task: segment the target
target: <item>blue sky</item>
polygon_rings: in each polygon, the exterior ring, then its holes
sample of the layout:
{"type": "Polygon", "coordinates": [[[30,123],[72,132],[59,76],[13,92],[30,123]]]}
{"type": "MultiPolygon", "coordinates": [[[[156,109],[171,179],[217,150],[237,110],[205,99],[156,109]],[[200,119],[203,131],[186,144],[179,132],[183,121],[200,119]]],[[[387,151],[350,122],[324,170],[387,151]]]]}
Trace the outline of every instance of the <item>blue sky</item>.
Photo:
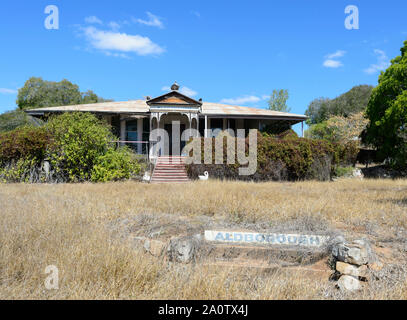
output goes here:
{"type": "Polygon", "coordinates": [[[183,88],[183,92],[205,101],[230,103],[261,108],[267,108],[267,96],[275,89],[288,89],[290,96],[288,103],[294,113],[303,113],[314,98],[323,97],[333,98],[359,84],[376,84],[379,71],[387,66],[390,59],[398,55],[403,42],[407,37],[407,2],[403,0],[376,1],[372,0],[323,0],[215,1],[209,0],[147,1],[125,0],[106,1],[48,0],[3,1],[0,16],[0,112],[14,109],[17,91],[30,76],[37,76],[48,80],[59,81],[65,78],[79,85],[82,92],[92,88],[100,96],[120,101],[159,95],[176,80],[183,88]],[[43,22],[48,15],[44,12],[46,5],[56,5],[59,10],[59,30],[47,30],[43,22]],[[346,16],[345,7],[349,5],[356,5],[359,10],[359,30],[346,30],[344,23],[346,16]]]}

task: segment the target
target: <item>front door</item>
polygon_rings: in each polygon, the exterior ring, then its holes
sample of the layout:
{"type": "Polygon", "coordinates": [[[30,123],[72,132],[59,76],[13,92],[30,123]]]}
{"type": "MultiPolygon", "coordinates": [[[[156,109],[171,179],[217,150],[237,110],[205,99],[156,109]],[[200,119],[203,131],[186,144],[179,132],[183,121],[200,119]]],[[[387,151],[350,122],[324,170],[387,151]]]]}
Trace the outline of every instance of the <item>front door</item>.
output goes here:
{"type": "Polygon", "coordinates": [[[169,140],[168,143],[168,150],[164,150],[164,155],[180,155],[180,153],[185,146],[186,142],[185,141],[181,141],[181,136],[183,132],[185,129],[185,124],[180,124],[180,135],[178,138],[179,140],[180,150],[175,150],[175,154],[172,149],[173,143],[172,126],[171,122],[170,124],[164,124],[164,130],[167,132],[169,140]]]}

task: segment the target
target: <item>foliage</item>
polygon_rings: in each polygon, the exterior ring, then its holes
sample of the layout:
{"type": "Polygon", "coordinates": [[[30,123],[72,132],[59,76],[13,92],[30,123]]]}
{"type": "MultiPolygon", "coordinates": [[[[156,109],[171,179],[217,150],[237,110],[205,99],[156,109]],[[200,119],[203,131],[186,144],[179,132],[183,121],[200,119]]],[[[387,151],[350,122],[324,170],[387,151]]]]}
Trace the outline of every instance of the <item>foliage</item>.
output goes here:
{"type": "Polygon", "coordinates": [[[354,169],[354,167],[350,166],[345,167],[341,166],[337,166],[335,170],[335,175],[338,177],[347,177],[352,176],[354,169]]]}
{"type": "Polygon", "coordinates": [[[33,77],[26,81],[23,87],[19,89],[16,103],[21,110],[36,108],[69,105],[87,103],[92,103],[105,101],[104,99],[100,98],[92,91],[88,91],[84,93],[81,93],[78,86],[65,79],[59,82],[46,81],[41,78],[33,77]]]}
{"type": "Polygon", "coordinates": [[[374,89],[366,111],[367,116],[370,121],[362,137],[363,141],[376,147],[380,156],[384,159],[389,158],[392,165],[399,167],[407,167],[407,140],[404,136],[407,124],[407,42],[405,41],[404,46],[401,50],[401,55],[392,60],[388,69],[379,76],[379,85],[374,89]]]}
{"type": "Polygon", "coordinates": [[[112,101],[111,99],[105,99],[98,96],[91,90],[85,91],[87,92],[82,93],[82,99],[81,104],[85,104],[98,103],[112,101]]]}
{"type": "Polygon", "coordinates": [[[362,132],[366,127],[368,120],[363,116],[365,115],[361,112],[352,114],[347,117],[341,116],[334,116],[325,121],[312,125],[310,127],[305,133],[305,137],[316,139],[324,139],[333,142],[347,143],[351,141],[359,141],[359,138],[362,132]]]}
{"type": "Polygon", "coordinates": [[[284,89],[279,89],[281,90],[273,90],[272,94],[269,101],[268,102],[270,111],[271,110],[283,112],[290,112],[290,108],[287,105],[287,100],[289,99],[289,95],[288,90],[284,89]]]}
{"type": "Polygon", "coordinates": [[[12,161],[0,167],[0,182],[6,183],[6,182],[10,183],[23,182],[27,183],[32,181],[33,177],[37,174],[37,169],[40,164],[37,158],[28,157],[24,158],[20,158],[16,160],[12,160],[12,161]]]}
{"type": "MultiPolygon", "coordinates": [[[[358,150],[354,142],[346,145],[338,144],[323,140],[318,140],[299,138],[287,131],[287,135],[279,137],[266,134],[259,135],[257,141],[257,170],[255,174],[251,176],[239,176],[238,172],[239,164],[227,164],[227,152],[224,152],[223,164],[191,164],[187,166],[188,173],[191,178],[195,178],[199,175],[202,175],[204,171],[208,171],[211,177],[216,177],[222,179],[249,180],[259,181],[278,180],[288,180],[292,181],[310,179],[325,180],[329,180],[331,176],[335,174],[335,166],[346,164],[344,165],[354,164],[358,150]]],[[[215,159],[215,142],[213,138],[212,145],[212,159],[215,159]]],[[[201,150],[204,150],[204,139],[201,139],[201,150]]],[[[231,147],[224,141],[224,150],[231,147]]],[[[248,139],[246,139],[246,150],[248,150],[248,139]]],[[[202,163],[204,163],[204,156],[202,152],[202,163]]]]}
{"type": "Polygon", "coordinates": [[[47,146],[51,145],[51,137],[45,128],[41,127],[36,128],[34,127],[22,127],[11,131],[0,134],[0,164],[3,163],[22,158],[32,158],[43,159],[46,153],[47,146]]]}
{"type": "Polygon", "coordinates": [[[0,114],[0,132],[4,132],[13,130],[19,127],[26,126],[38,126],[42,124],[42,121],[33,117],[32,117],[21,110],[13,110],[15,111],[11,111],[0,114]]]}
{"type": "Polygon", "coordinates": [[[115,139],[108,126],[101,120],[89,113],[77,113],[68,113],[52,117],[47,124],[42,127],[24,127],[0,134],[0,179],[12,182],[65,182],[106,181],[127,179],[140,173],[141,169],[139,161],[129,149],[125,148],[113,149],[115,139]],[[45,159],[50,162],[51,168],[47,171],[41,167],[45,159]]]}
{"type": "Polygon", "coordinates": [[[109,143],[115,140],[108,126],[92,114],[88,113],[83,113],[75,112],[73,113],[67,113],[51,118],[46,126],[54,140],[54,142],[49,155],[52,167],[64,173],[70,181],[76,182],[89,180],[92,168],[97,159],[108,151],[109,143]]]}
{"type": "Polygon", "coordinates": [[[361,112],[365,110],[374,87],[367,85],[354,86],[350,91],[349,91],[332,100],[328,98],[319,98],[312,101],[308,107],[305,113],[309,118],[306,122],[309,125],[320,123],[327,120],[333,116],[339,116],[348,117],[353,114],[361,112]]]}
{"type": "Polygon", "coordinates": [[[93,167],[91,174],[91,180],[94,182],[103,182],[114,181],[131,178],[133,175],[137,175],[140,173],[141,167],[136,158],[135,159],[135,154],[126,147],[122,147],[117,150],[111,149],[108,150],[107,153],[97,158],[93,167]]]}

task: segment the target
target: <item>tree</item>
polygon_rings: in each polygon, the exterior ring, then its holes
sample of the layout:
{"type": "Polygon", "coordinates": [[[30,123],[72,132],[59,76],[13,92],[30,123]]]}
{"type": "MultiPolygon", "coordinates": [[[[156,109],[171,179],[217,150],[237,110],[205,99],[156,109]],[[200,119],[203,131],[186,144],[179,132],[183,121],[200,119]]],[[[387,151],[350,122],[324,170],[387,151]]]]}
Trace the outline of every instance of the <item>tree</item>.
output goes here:
{"type": "Polygon", "coordinates": [[[404,46],[401,50],[401,56],[394,58],[386,71],[381,73],[379,77],[378,86],[374,89],[366,111],[366,114],[370,122],[362,135],[363,141],[376,147],[380,156],[384,159],[386,158],[390,159],[391,163],[397,167],[407,167],[407,142],[404,136],[407,124],[407,41],[405,41],[404,46]]]}
{"type": "Polygon", "coordinates": [[[99,97],[90,90],[84,93],[80,93],[79,86],[65,79],[59,82],[46,81],[41,78],[33,77],[26,81],[23,87],[19,89],[16,103],[21,110],[36,108],[70,105],[76,104],[101,102],[105,101],[104,99],[99,97]]]}
{"type": "Polygon", "coordinates": [[[270,111],[271,110],[283,112],[288,112],[291,110],[290,109],[287,105],[287,101],[289,97],[289,95],[288,90],[284,89],[279,89],[281,90],[273,90],[273,92],[268,102],[270,111]]]}
{"type": "Polygon", "coordinates": [[[103,102],[114,101],[110,99],[105,99],[98,96],[91,90],[85,91],[87,92],[82,93],[82,99],[81,103],[84,104],[99,103],[103,102]]]}
{"type": "Polygon", "coordinates": [[[367,85],[360,85],[354,87],[350,90],[334,99],[324,98],[319,98],[312,101],[308,107],[305,113],[309,118],[306,122],[309,125],[316,124],[327,120],[333,116],[342,116],[347,117],[351,115],[365,110],[369,101],[373,88],[373,86],[367,85]]]}
{"type": "Polygon", "coordinates": [[[316,99],[311,102],[308,108],[305,112],[305,113],[309,118],[305,122],[309,125],[320,123],[328,118],[329,109],[329,105],[330,99],[321,97],[316,99]]]}
{"type": "Polygon", "coordinates": [[[306,137],[316,139],[323,139],[328,140],[332,142],[336,142],[345,144],[352,141],[360,142],[360,136],[362,132],[366,127],[368,120],[364,116],[364,112],[360,112],[351,115],[347,117],[341,116],[334,116],[325,121],[312,125],[306,132],[306,137]]]}
{"type": "Polygon", "coordinates": [[[42,123],[42,121],[33,117],[32,117],[21,110],[17,110],[6,112],[2,114],[0,114],[0,132],[4,132],[13,130],[19,127],[26,126],[40,126],[42,123]]]}

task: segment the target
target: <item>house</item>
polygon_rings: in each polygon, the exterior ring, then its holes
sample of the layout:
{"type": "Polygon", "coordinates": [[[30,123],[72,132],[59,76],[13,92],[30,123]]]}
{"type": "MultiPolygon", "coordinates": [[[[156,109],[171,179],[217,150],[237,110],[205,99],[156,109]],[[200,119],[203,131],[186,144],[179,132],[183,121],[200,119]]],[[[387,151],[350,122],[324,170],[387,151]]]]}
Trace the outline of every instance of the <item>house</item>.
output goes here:
{"type": "Polygon", "coordinates": [[[147,154],[151,144],[150,132],[158,127],[167,131],[170,143],[173,139],[172,130],[174,121],[179,123],[181,133],[186,129],[196,129],[202,137],[216,136],[220,130],[232,129],[235,133],[236,129],[245,129],[247,133],[249,129],[262,129],[269,125],[276,126],[286,129],[297,123],[307,120],[307,116],[263,109],[229,105],[202,101],[202,99],[196,100],[179,92],[179,85],[175,82],[172,86],[170,92],[154,98],[148,97],[144,100],[135,100],[123,102],[107,102],[91,104],[62,106],[27,110],[28,114],[37,117],[45,117],[50,114],[76,111],[93,113],[106,120],[112,127],[113,132],[119,137],[121,143],[131,145],[139,154],[147,154]]]}

